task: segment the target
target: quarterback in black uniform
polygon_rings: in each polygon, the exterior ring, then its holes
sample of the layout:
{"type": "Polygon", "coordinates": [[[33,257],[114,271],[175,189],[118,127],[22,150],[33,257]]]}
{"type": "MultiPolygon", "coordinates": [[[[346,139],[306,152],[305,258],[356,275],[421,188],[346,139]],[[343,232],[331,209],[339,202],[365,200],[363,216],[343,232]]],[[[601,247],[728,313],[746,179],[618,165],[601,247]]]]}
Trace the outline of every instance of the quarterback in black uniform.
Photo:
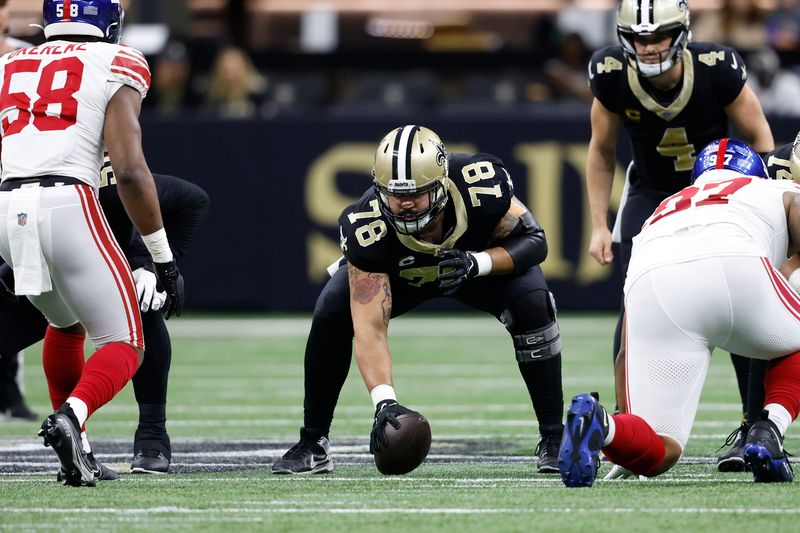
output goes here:
{"type": "MultiPolygon", "coordinates": [[[[626,183],[615,223],[613,241],[619,243],[619,253],[623,272],[627,271],[633,239],[646,219],[663,199],[687,186],[697,152],[713,140],[728,136],[729,121],[734,125],[742,139],[762,155],[774,148],[771,132],[756,95],[746,84],[746,68],[739,54],[731,48],[713,43],[689,42],[689,11],[686,0],[623,0],[620,6],[617,26],[620,45],[600,49],[592,56],[589,66],[590,85],[594,96],[591,112],[592,133],[587,160],[587,187],[592,226],[589,252],[602,266],[613,262],[612,233],[608,226],[608,213],[615,166],[615,151],[621,125],[629,133],[634,158],[628,168],[626,183]]],[[[740,384],[746,380],[748,360],[733,358],[740,384]]],[[[615,335],[614,356],[620,352],[621,314],[615,335]]],[[[618,402],[624,402],[618,386],[618,402]]]]}
{"type": "MultiPolygon", "coordinates": [[[[150,255],[127,215],[118,194],[110,163],[107,158],[102,173],[103,181],[99,190],[99,200],[116,239],[125,253],[133,273],[140,306],[146,349],[144,362],[132,379],[136,399],[139,406],[139,424],[134,437],[132,473],[163,473],[168,471],[171,455],[171,444],[165,427],[167,382],[171,359],[171,345],[161,309],[162,305],[168,307],[164,294],[158,292],[150,255]]],[[[207,214],[209,199],[204,190],[196,185],[175,177],[155,174],[154,178],[161,207],[164,225],[169,234],[171,248],[176,259],[182,257],[207,214]]],[[[46,337],[47,322],[38,310],[25,298],[14,299],[13,291],[0,301],[0,359],[16,361],[16,353],[46,337]]],[[[45,363],[45,372],[51,392],[56,389],[59,378],[56,371],[45,363]]],[[[115,479],[117,474],[100,464],[102,475],[97,479],[115,479]]],[[[9,267],[3,279],[7,286],[13,287],[13,276],[9,267]]],[[[54,400],[53,406],[60,407],[63,399],[54,400]]],[[[180,314],[180,306],[174,312],[180,314]]]]}
{"type": "Polygon", "coordinates": [[[447,154],[439,137],[427,128],[412,125],[394,129],[378,144],[373,171],[374,185],[354,204],[344,210],[340,218],[341,246],[345,258],[319,296],[306,349],[304,419],[300,441],[273,465],[273,473],[315,473],[332,471],[328,435],[338,396],[349,369],[354,337],[356,360],[375,407],[375,420],[370,439],[371,452],[383,446],[385,423],[397,424],[395,417],[408,410],[398,403],[392,386],[391,359],[387,341],[388,321],[435,297],[448,296],[499,318],[511,335],[517,361],[539,423],[538,472],[558,473],[557,456],[562,430],[561,344],[554,301],[538,265],[547,257],[545,234],[528,209],[513,196],[513,184],[501,160],[489,154],[447,154]]]}

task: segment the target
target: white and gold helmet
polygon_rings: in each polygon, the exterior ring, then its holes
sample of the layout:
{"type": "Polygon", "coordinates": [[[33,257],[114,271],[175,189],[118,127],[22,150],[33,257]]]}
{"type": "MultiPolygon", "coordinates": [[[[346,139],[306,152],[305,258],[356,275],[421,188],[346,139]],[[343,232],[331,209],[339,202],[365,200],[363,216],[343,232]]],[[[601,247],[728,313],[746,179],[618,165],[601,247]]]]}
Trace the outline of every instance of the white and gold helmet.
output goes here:
{"type": "Polygon", "coordinates": [[[638,71],[643,77],[650,77],[657,76],[667,71],[679,61],[691,37],[689,26],[689,11],[687,0],[622,0],[618,13],[617,32],[619,41],[628,60],[638,71]],[[669,50],[665,58],[658,63],[646,63],[641,60],[636,53],[633,40],[635,36],[643,36],[652,35],[659,33],[669,33],[672,38],[669,50]]]}
{"type": "Polygon", "coordinates": [[[445,147],[438,135],[428,128],[415,125],[407,125],[393,130],[383,137],[377,148],[372,172],[376,193],[382,213],[399,233],[412,235],[422,232],[444,208],[447,202],[448,176],[448,161],[445,147]],[[417,213],[412,217],[407,214],[394,214],[389,207],[388,196],[400,196],[417,195],[426,192],[429,196],[429,206],[424,211],[417,213]]]}

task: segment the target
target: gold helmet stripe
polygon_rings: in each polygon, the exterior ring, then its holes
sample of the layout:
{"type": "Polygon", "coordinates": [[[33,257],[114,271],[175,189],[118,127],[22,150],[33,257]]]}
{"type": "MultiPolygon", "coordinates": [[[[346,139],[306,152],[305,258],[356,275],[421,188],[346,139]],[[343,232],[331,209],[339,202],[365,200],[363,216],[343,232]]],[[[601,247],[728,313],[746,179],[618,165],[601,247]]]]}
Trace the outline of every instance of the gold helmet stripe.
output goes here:
{"type": "Polygon", "coordinates": [[[393,178],[400,180],[411,180],[411,159],[414,134],[419,127],[415,125],[408,125],[403,127],[401,132],[396,136],[393,166],[393,178]]]}

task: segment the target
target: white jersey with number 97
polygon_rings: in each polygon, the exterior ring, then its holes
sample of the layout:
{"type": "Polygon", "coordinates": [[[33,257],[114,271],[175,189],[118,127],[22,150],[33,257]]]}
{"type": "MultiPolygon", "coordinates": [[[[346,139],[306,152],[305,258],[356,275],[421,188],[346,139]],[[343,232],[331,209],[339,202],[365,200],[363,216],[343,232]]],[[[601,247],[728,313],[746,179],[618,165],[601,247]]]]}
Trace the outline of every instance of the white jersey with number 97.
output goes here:
{"type": "Polygon", "coordinates": [[[150,74],[148,64],[142,53],[129,47],[102,42],[72,42],[60,40],[14,51],[0,58],[0,131],[2,135],[2,180],[52,175],[77,178],[97,189],[100,185],[105,146],[103,132],[107,104],[120,87],[127,85],[137,90],[144,99],[150,84],[150,74]]]}
{"type": "Polygon", "coordinates": [[[800,193],[800,186],[792,181],[764,179],[741,175],[727,169],[708,171],[692,185],[665,199],[647,220],[640,233],[633,239],[633,249],[625,284],[626,293],[641,274],[657,266],[679,263],[710,257],[737,256],[764,257],[776,268],[787,259],[789,240],[783,196],[785,192],[800,193]]]}

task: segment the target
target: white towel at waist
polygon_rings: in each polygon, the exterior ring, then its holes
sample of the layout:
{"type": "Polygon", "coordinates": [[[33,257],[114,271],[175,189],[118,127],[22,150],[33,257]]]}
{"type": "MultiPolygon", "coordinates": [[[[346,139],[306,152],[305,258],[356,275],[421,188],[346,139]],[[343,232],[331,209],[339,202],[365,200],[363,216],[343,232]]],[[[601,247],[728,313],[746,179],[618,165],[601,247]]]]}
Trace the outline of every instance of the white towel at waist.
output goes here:
{"type": "Polygon", "coordinates": [[[41,193],[42,189],[36,184],[32,184],[11,191],[11,196],[7,218],[7,227],[11,257],[15,281],[15,294],[20,295],[31,295],[36,296],[52,290],[52,284],[49,269],[44,257],[40,243],[39,228],[39,214],[41,193]]]}

